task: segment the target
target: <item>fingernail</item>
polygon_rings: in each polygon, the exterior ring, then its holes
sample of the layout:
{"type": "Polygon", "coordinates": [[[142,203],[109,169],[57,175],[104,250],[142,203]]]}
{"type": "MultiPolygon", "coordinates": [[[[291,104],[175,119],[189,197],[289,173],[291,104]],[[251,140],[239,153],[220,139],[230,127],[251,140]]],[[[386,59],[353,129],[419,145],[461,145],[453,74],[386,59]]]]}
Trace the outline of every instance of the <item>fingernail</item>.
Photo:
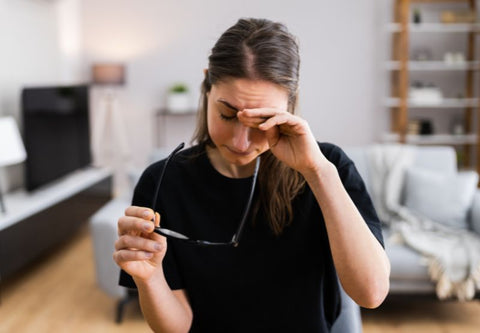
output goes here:
{"type": "Polygon", "coordinates": [[[146,231],[149,231],[151,227],[151,223],[145,223],[144,222],[143,227],[146,231]]]}
{"type": "Polygon", "coordinates": [[[145,254],[146,259],[147,258],[151,258],[153,255],[153,253],[147,252],[145,254]]]}
{"type": "Polygon", "coordinates": [[[160,251],[162,249],[162,245],[158,243],[156,243],[154,244],[154,248],[156,251],[160,251]]]}
{"type": "Polygon", "coordinates": [[[142,215],[144,216],[142,217],[146,217],[149,216],[150,212],[151,211],[145,210],[142,215]]]}

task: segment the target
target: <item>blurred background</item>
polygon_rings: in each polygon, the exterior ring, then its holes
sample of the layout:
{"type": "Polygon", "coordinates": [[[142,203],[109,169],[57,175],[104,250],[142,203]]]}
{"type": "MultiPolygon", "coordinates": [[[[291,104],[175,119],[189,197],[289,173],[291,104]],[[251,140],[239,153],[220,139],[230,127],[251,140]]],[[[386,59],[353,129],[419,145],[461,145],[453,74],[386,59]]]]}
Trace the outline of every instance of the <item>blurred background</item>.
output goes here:
{"type": "MultiPolygon", "coordinates": [[[[171,148],[182,140],[189,141],[195,120],[195,116],[167,117],[168,126],[162,126],[157,113],[165,107],[168,89],[179,82],[185,84],[190,90],[190,107],[195,108],[198,102],[199,88],[210,50],[219,35],[241,17],[263,17],[284,22],[299,39],[302,63],[299,111],[309,122],[318,140],[334,142],[341,145],[374,142],[388,126],[388,114],[381,106],[384,91],[382,81],[386,73],[381,70],[382,51],[386,48],[382,27],[389,18],[384,1],[366,0],[356,2],[344,1],[327,2],[253,1],[240,2],[208,1],[167,1],[146,0],[139,3],[129,1],[25,0],[15,1],[1,0],[0,5],[2,51],[0,55],[0,114],[19,117],[21,88],[28,86],[66,85],[92,82],[91,66],[96,63],[119,63],[125,67],[125,83],[117,88],[118,108],[122,115],[129,146],[128,164],[143,165],[154,144],[171,148]]],[[[91,89],[91,120],[95,120],[99,91],[94,85],[91,89]]],[[[9,178],[10,182],[21,182],[21,176],[9,178]]]]}
{"type": "MultiPolygon", "coordinates": [[[[101,292],[99,287],[98,245],[84,222],[106,202],[110,205],[99,218],[115,221],[130,199],[132,187],[141,170],[182,141],[189,142],[195,125],[200,86],[211,48],[222,32],[242,17],[258,17],[283,22],[299,40],[301,60],[299,114],[308,121],[317,140],[331,142],[345,148],[364,147],[377,143],[396,142],[453,147],[459,170],[477,171],[479,106],[478,93],[478,30],[477,1],[457,0],[396,0],[322,1],[250,0],[236,1],[214,0],[0,0],[0,118],[13,118],[26,147],[26,155],[21,144],[12,158],[0,164],[0,194],[4,193],[7,212],[0,216],[0,245],[4,248],[0,263],[0,279],[6,263],[5,254],[11,248],[20,257],[28,257],[21,249],[22,242],[34,243],[31,252],[36,252],[35,241],[23,239],[25,228],[10,234],[2,231],[29,219],[28,210],[37,215],[70,194],[61,182],[51,200],[42,190],[31,192],[27,171],[34,155],[28,152],[33,139],[26,137],[25,113],[30,96],[42,100],[46,88],[77,89],[82,102],[61,99],[58,110],[66,111],[72,103],[87,103],[83,110],[88,115],[65,126],[66,131],[87,131],[88,136],[70,138],[83,149],[87,146],[86,159],[70,169],[94,165],[106,173],[88,175],[89,184],[82,175],[73,180],[85,191],[100,187],[110,192],[95,205],[64,209],[66,219],[73,214],[79,225],[67,240],[62,234],[52,236],[54,247],[44,245],[46,256],[32,256],[8,278],[0,311],[9,310],[0,321],[0,331],[77,331],[95,331],[84,322],[97,323],[97,331],[120,330],[114,323],[116,298],[101,292]],[[38,312],[43,316],[58,316],[63,319],[44,322],[30,311],[46,299],[54,306],[38,312]],[[51,299],[65,280],[73,281],[64,297],[51,299]],[[52,289],[27,300],[27,295],[35,294],[39,283],[52,289]],[[433,34],[422,32],[422,23],[441,23],[433,27],[433,34]],[[444,24],[454,24],[451,33],[444,34],[444,24]],[[84,215],[71,213],[88,206],[84,215]],[[404,33],[408,24],[413,24],[410,35],[404,33]],[[78,314],[65,321],[65,312],[78,314]]],[[[474,332],[480,327],[480,306],[478,299],[461,306],[455,302],[439,303],[434,297],[411,304],[407,298],[387,305],[378,314],[363,312],[365,329],[369,332],[474,332]],[[426,307],[433,309],[423,316],[420,309],[426,307]]],[[[49,158],[39,158],[50,170],[68,157],[70,142],[65,141],[49,158]]],[[[121,328],[126,331],[148,331],[137,308],[121,328]]],[[[18,144],[0,132],[0,155],[18,144]]],[[[52,232],[48,223],[30,232],[39,240],[52,232]]],[[[60,128],[50,127],[51,140],[61,142],[60,128]]],[[[53,215],[42,215],[43,222],[53,215]]],[[[110,255],[111,243],[105,250],[110,255]]]]}

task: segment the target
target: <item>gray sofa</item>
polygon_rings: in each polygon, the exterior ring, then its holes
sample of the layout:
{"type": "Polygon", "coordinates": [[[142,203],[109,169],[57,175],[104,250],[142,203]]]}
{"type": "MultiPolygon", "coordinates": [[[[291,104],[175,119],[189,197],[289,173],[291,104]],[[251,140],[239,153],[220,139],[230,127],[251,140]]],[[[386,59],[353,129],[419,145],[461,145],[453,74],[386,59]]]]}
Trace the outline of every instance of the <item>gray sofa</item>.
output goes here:
{"type": "MultiPolygon", "coordinates": [[[[394,243],[389,240],[390,233],[389,229],[384,227],[383,230],[386,251],[391,263],[390,289],[389,294],[435,294],[435,285],[429,277],[428,271],[426,266],[422,264],[421,256],[415,251],[404,245],[394,243]]],[[[447,175],[458,174],[457,163],[455,150],[451,147],[441,146],[419,146],[415,148],[414,160],[411,168],[426,170],[433,173],[439,173],[447,175]]],[[[358,170],[365,182],[369,190],[371,185],[368,159],[366,147],[349,147],[344,150],[354,162],[358,170]]],[[[469,229],[476,232],[480,238],[480,190],[477,189],[473,194],[473,198],[468,208],[467,215],[467,224],[469,229]]],[[[408,200],[405,188],[402,200],[404,203],[408,200]]],[[[477,294],[479,290],[477,285],[477,294]]]]}

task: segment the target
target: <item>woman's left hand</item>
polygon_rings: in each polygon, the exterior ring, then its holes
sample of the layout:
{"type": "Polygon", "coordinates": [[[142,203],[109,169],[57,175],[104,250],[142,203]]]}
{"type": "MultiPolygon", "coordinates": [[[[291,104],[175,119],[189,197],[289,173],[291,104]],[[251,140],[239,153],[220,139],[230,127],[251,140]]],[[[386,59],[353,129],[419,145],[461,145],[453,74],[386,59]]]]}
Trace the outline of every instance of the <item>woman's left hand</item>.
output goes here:
{"type": "Polygon", "coordinates": [[[258,129],[265,132],[271,152],[280,160],[287,164],[290,167],[305,175],[309,172],[316,172],[328,161],[321,152],[307,122],[303,119],[286,111],[279,110],[274,108],[258,108],[254,109],[247,109],[237,112],[238,119],[246,126],[258,129]]]}

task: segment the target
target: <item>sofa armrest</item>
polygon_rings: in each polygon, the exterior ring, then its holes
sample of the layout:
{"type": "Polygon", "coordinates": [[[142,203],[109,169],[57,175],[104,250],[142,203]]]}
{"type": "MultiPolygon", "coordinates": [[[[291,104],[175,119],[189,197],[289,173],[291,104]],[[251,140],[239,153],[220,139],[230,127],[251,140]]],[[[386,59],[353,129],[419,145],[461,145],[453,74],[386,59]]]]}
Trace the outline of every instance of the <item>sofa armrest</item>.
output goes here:
{"type": "Polygon", "coordinates": [[[341,296],[341,310],[339,316],[333,325],[331,329],[331,333],[342,333],[346,332],[351,333],[362,333],[362,320],[361,316],[360,307],[348,296],[339,283],[340,292],[341,296]]]}
{"type": "Polygon", "coordinates": [[[94,252],[96,280],[100,288],[108,294],[114,297],[123,297],[126,293],[125,288],[118,285],[120,268],[117,266],[112,257],[115,246],[115,242],[118,238],[117,229],[117,224],[118,218],[124,214],[124,209],[130,205],[129,201],[119,198],[110,201],[105,205],[90,218],[90,227],[94,252]]]}
{"type": "Polygon", "coordinates": [[[477,189],[474,196],[472,205],[470,218],[471,226],[472,230],[479,234],[480,236],[480,190],[478,189],[477,189]]]}

